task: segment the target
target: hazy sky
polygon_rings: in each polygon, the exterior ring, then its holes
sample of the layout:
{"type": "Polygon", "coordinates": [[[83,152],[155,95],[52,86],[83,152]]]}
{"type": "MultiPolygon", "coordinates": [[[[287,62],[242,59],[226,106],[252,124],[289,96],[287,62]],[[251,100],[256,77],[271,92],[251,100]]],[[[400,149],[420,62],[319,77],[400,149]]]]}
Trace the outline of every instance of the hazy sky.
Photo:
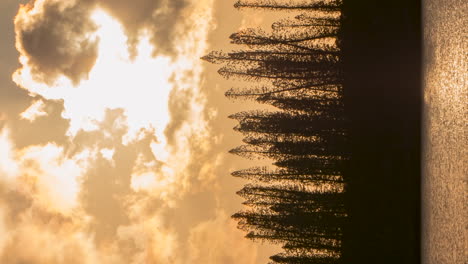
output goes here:
{"type": "Polygon", "coordinates": [[[20,7],[29,1],[1,0],[0,8],[0,181],[0,263],[52,264],[57,263],[162,263],[264,263],[273,252],[273,247],[263,246],[245,239],[230,216],[241,208],[241,199],[234,194],[245,182],[230,176],[228,172],[248,166],[248,161],[227,154],[228,150],[240,144],[240,136],[231,130],[236,122],[226,119],[228,115],[240,110],[239,105],[226,99],[223,94],[231,85],[216,74],[217,67],[198,59],[213,49],[230,50],[228,36],[241,27],[267,24],[271,19],[252,12],[240,12],[232,7],[233,0],[37,0],[20,7]]]}

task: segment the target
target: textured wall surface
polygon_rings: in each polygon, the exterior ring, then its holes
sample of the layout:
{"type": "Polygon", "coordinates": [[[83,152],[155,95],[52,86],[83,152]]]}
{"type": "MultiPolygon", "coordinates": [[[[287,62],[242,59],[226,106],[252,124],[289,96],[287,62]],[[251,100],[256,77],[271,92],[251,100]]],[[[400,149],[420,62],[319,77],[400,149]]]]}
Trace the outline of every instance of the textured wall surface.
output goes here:
{"type": "Polygon", "coordinates": [[[468,158],[466,144],[468,142],[466,133],[468,64],[467,60],[468,48],[468,2],[463,0],[426,0],[424,4],[424,64],[425,132],[423,166],[424,171],[423,182],[423,259],[425,264],[459,264],[466,263],[467,255],[467,203],[466,199],[467,181],[467,164],[468,158]]]}

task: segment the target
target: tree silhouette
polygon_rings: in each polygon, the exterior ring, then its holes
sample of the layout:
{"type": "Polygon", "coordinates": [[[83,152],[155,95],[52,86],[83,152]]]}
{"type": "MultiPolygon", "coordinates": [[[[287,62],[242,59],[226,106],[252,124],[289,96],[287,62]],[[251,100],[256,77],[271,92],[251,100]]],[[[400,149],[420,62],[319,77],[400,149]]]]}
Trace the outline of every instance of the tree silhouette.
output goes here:
{"type": "Polygon", "coordinates": [[[308,168],[308,170],[302,170],[295,168],[280,168],[272,169],[265,167],[253,167],[248,169],[240,170],[232,172],[232,176],[248,179],[254,181],[266,182],[267,183],[278,181],[295,181],[303,183],[318,182],[323,182],[342,183],[343,181],[342,177],[339,171],[335,170],[328,170],[321,168],[308,168]]]}
{"type": "Polygon", "coordinates": [[[310,10],[333,11],[339,11],[339,8],[342,3],[340,0],[329,1],[321,0],[303,1],[298,3],[294,3],[294,1],[287,2],[275,0],[266,0],[246,1],[240,0],[234,4],[234,8],[255,8],[260,9],[285,10],[310,10]]]}
{"type": "Polygon", "coordinates": [[[289,112],[277,111],[279,112],[255,111],[247,111],[234,114],[228,117],[239,121],[239,123],[234,129],[243,133],[270,133],[293,134],[305,136],[311,136],[319,134],[327,133],[331,134],[343,132],[345,129],[345,120],[339,117],[317,115],[317,113],[307,114],[296,114],[289,112]]]}
{"type": "Polygon", "coordinates": [[[238,31],[230,36],[231,42],[243,48],[229,52],[213,51],[201,58],[209,62],[220,65],[218,73],[227,79],[236,78],[255,84],[247,87],[234,87],[226,91],[225,95],[232,99],[250,100],[275,107],[278,110],[254,110],[238,112],[228,117],[239,122],[233,129],[242,133],[244,145],[233,148],[228,152],[250,159],[272,159],[272,166],[255,167],[233,171],[232,176],[243,178],[255,183],[245,185],[237,194],[246,200],[242,203],[248,208],[231,216],[237,221],[239,228],[247,233],[246,238],[280,244],[285,251],[271,257],[272,263],[337,263],[340,259],[344,223],[348,216],[343,203],[345,181],[343,173],[349,154],[345,147],[347,143],[347,122],[344,116],[342,64],[339,46],[340,18],[332,13],[341,10],[341,0],[282,1],[276,0],[240,0],[235,4],[235,8],[248,8],[290,11],[301,10],[307,12],[292,18],[286,18],[273,23],[271,32],[249,28],[238,31]]]}
{"type": "Polygon", "coordinates": [[[313,80],[309,80],[306,82],[291,82],[287,84],[283,82],[276,81],[273,85],[267,86],[266,85],[258,87],[238,88],[231,88],[225,93],[226,97],[234,99],[256,99],[261,97],[265,98],[259,100],[259,102],[266,101],[266,99],[273,97],[278,94],[296,98],[305,98],[309,95],[317,94],[318,93],[322,95],[327,94],[336,97],[340,95],[336,94],[342,89],[335,82],[331,81],[317,80],[317,83],[313,80]]]}
{"type": "Polygon", "coordinates": [[[296,254],[292,255],[281,253],[270,257],[270,259],[274,262],[270,262],[270,264],[282,264],[286,263],[291,264],[332,264],[339,263],[339,260],[336,258],[324,256],[318,256],[302,255],[298,255],[296,254]]]}
{"type": "Polygon", "coordinates": [[[230,38],[232,44],[244,45],[250,48],[254,49],[273,50],[286,52],[307,53],[319,51],[338,51],[338,49],[332,46],[325,46],[318,41],[328,38],[332,38],[336,37],[336,32],[327,30],[304,32],[296,32],[290,35],[281,34],[282,30],[268,34],[264,31],[259,29],[247,28],[231,35],[230,38]]]}
{"type": "Polygon", "coordinates": [[[297,16],[293,19],[282,19],[272,24],[272,28],[275,29],[286,28],[290,30],[301,27],[313,28],[314,29],[318,28],[320,29],[328,27],[340,28],[340,22],[338,18],[332,17],[321,17],[321,18],[305,15],[307,14],[302,14],[297,16]]]}

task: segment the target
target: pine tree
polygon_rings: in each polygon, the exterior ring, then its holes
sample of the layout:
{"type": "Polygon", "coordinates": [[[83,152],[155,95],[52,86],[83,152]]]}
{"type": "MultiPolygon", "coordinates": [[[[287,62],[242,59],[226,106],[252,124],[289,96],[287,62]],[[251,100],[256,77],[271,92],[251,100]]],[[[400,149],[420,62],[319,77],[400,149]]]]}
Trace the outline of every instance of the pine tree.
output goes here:
{"type": "Polygon", "coordinates": [[[247,8],[266,9],[279,10],[283,11],[288,10],[307,10],[332,11],[339,11],[340,5],[343,3],[339,0],[330,1],[322,0],[303,1],[298,3],[293,1],[288,2],[275,0],[264,0],[248,1],[240,0],[234,4],[234,8],[247,8]]]}
{"type": "Polygon", "coordinates": [[[233,129],[242,132],[244,144],[229,151],[249,159],[267,158],[272,160],[272,166],[256,167],[234,171],[233,176],[250,180],[257,184],[248,184],[236,193],[245,199],[243,204],[249,208],[233,215],[240,229],[246,231],[248,239],[266,241],[282,245],[284,252],[271,257],[272,263],[338,263],[344,226],[347,216],[343,201],[344,178],[343,171],[348,158],[346,123],[344,116],[343,91],[341,65],[341,52],[339,48],[340,20],[337,14],[342,4],[342,0],[239,0],[234,7],[290,11],[301,10],[308,12],[293,18],[287,18],[273,23],[271,33],[251,28],[240,30],[230,36],[231,42],[244,48],[229,52],[214,51],[203,57],[206,61],[220,65],[218,73],[227,79],[236,78],[257,84],[246,87],[230,88],[225,94],[228,98],[251,100],[276,107],[278,111],[263,111],[259,110],[239,112],[228,117],[239,121],[233,129]]]}
{"type": "Polygon", "coordinates": [[[308,167],[308,170],[303,170],[288,168],[283,168],[269,169],[266,167],[254,167],[249,169],[239,170],[232,173],[233,176],[248,179],[253,181],[257,181],[269,183],[277,181],[295,181],[303,183],[326,182],[338,183],[342,183],[343,179],[339,171],[327,170],[320,168],[313,169],[308,167]]]}
{"type": "Polygon", "coordinates": [[[270,262],[270,264],[286,264],[284,263],[293,264],[335,264],[339,263],[339,261],[336,257],[320,256],[312,256],[305,254],[294,255],[282,253],[275,255],[270,257],[270,259],[274,262],[270,262]]]}

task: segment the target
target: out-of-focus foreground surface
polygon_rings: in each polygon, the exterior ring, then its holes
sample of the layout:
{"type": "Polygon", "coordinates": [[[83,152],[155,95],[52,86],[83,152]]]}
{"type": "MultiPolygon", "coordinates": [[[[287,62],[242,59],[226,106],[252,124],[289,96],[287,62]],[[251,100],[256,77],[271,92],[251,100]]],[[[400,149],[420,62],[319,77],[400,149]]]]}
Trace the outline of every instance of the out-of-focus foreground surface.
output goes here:
{"type": "Polygon", "coordinates": [[[467,172],[466,168],[467,158],[466,148],[467,80],[468,65],[467,60],[467,18],[468,2],[461,0],[438,1],[432,0],[426,0],[424,6],[424,97],[425,131],[423,168],[424,172],[423,181],[423,263],[429,264],[442,263],[465,263],[467,243],[466,236],[466,218],[467,214],[466,205],[466,178],[467,172]]]}

